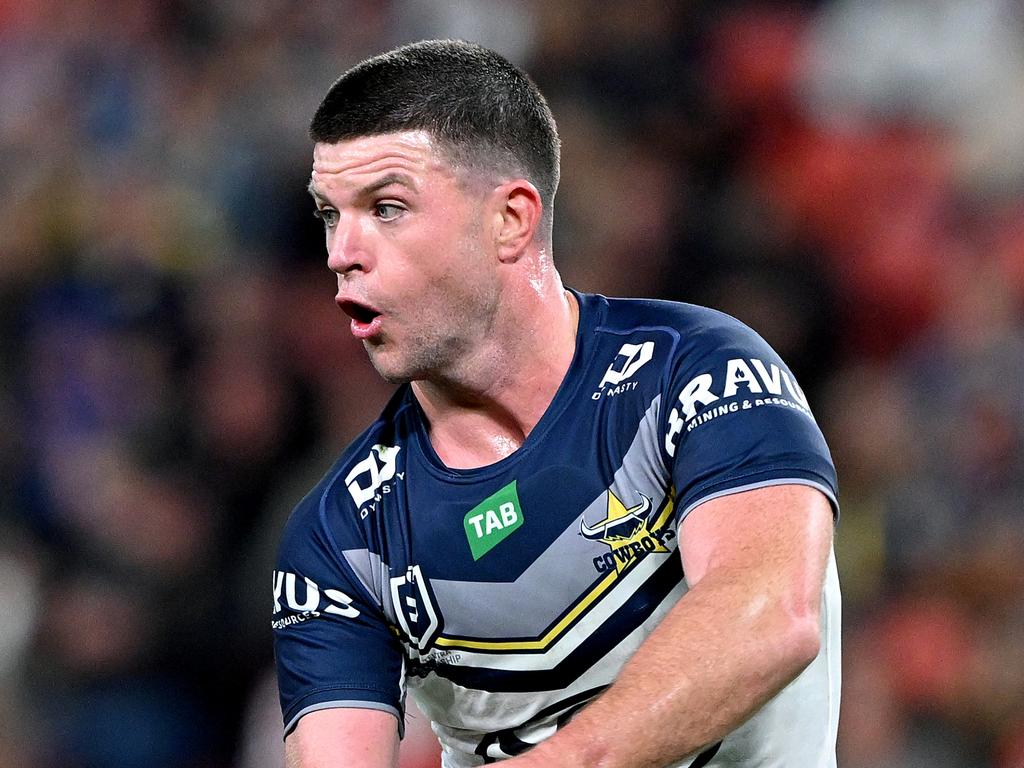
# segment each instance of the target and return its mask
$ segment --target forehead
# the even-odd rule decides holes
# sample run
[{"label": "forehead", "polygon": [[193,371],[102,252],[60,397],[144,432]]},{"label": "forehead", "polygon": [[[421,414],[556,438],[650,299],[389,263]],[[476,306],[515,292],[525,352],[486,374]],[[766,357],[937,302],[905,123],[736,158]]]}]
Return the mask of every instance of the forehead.
[{"label": "forehead", "polygon": [[333,143],[318,143],[314,145],[311,185],[314,190],[361,185],[383,174],[397,172],[423,182],[434,176],[454,177],[454,170],[429,133],[422,131],[404,131],[349,139]]}]

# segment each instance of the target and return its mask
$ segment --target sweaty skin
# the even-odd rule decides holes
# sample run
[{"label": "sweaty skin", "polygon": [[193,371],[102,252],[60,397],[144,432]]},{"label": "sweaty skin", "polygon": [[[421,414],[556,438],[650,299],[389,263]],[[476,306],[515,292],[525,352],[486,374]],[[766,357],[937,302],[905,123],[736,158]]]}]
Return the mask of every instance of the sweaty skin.
[{"label": "sweaty skin", "polygon": [[411,131],[316,145],[310,188],[325,223],[328,265],[338,276],[337,303],[348,312],[354,304],[379,313],[370,324],[353,325],[379,373],[390,381],[410,381],[428,421],[431,442],[447,465],[462,468],[489,465],[517,449],[542,416],[565,375],[574,354],[578,308],[551,263],[549,246],[539,237],[542,209],[538,190],[525,179],[486,180],[465,178],[466,171],[454,171],[427,133]]},{"label": "sweaty skin", "polygon": [[[551,262],[550,244],[541,233],[542,206],[536,189],[526,179],[465,179],[424,132],[402,132],[315,146],[310,190],[324,219],[329,267],[338,275],[338,305],[353,317],[352,326],[380,374],[391,381],[409,381],[426,418],[432,447],[449,467],[485,467],[517,450],[550,404],[573,359],[578,309]],[[504,763],[512,768],[659,767],[673,764],[732,731],[804,669],[818,653],[821,597],[832,532],[832,513],[824,494],[810,487],[782,485],[715,498],[695,508],[680,526],[680,551],[691,588],[627,664],[616,682],[566,726],[532,751]],[[304,715],[285,743],[290,768],[394,768],[397,764],[397,722],[391,713],[357,709],[327,709]]]},{"label": "sweaty skin", "polygon": [[[392,381],[411,381],[428,423],[430,439],[440,458],[450,467],[477,467],[495,462],[515,451],[538,422],[569,368],[574,351],[578,308],[551,262],[549,245],[540,236],[542,205],[536,188],[525,179],[471,180],[457,174],[426,132],[412,131],[316,145],[309,189],[324,220],[329,268],[338,275],[338,306],[354,315],[352,325],[381,376]],[[327,709],[306,714],[285,741],[289,768],[390,768],[397,765],[397,723],[390,713],[358,709]],[[378,314],[369,322],[359,322],[366,307]]]},{"label": "sweaty skin", "polygon": [[376,368],[388,380],[408,381],[467,366],[473,361],[463,360],[492,326],[497,287],[493,270],[478,245],[477,201],[462,194],[455,175],[439,158],[426,134],[413,132],[315,146],[310,188],[325,224],[328,265],[338,276],[337,302],[345,309],[347,302],[365,305],[380,313],[375,330],[362,339]]}]

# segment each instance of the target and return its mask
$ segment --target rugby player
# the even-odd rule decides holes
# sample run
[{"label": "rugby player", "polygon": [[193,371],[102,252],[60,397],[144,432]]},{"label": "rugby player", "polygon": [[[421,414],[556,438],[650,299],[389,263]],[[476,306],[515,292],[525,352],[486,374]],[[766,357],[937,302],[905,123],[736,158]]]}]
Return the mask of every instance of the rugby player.
[{"label": "rugby player", "polygon": [[835,473],[825,442],[793,373],[759,335],[727,315],[694,305],[578,293],[563,286],[552,255],[553,201],[559,177],[559,141],[550,109],[529,77],[493,51],[462,42],[430,41],[399,48],[356,65],[332,86],[312,119],[313,162],[309,188],[325,230],[328,266],[337,276],[337,302],[382,378],[401,385],[381,415],[341,456],[319,484],[298,505],[284,531],[273,582],[275,647],[289,766],[304,768],[389,768],[396,765],[407,688],[433,724],[448,768],[506,762],[511,768],[605,766],[834,766],[839,700],[839,592],[831,543],[837,506]]}]

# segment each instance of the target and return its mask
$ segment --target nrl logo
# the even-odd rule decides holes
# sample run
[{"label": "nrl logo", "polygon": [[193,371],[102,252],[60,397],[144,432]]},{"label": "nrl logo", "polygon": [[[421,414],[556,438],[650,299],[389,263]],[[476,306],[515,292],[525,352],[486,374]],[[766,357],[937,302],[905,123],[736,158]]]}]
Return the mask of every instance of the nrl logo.
[{"label": "nrl logo", "polygon": [[399,625],[412,646],[421,654],[425,653],[431,646],[443,628],[443,620],[438,609],[428,582],[418,564],[407,568],[405,575],[390,578],[390,590],[393,608]]},{"label": "nrl logo", "polygon": [[650,497],[638,492],[642,502],[629,509],[610,489],[607,493],[607,509],[604,519],[589,525],[584,518],[580,523],[580,534],[588,540],[601,542],[609,546],[610,552],[594,559],[594,567],[601,572],[613,570],[619,573],[648,554],[657,552],[666,553],[670,551],[664,543],[674,537],[674,533],[667,525],[668,514],[658,516]]}]

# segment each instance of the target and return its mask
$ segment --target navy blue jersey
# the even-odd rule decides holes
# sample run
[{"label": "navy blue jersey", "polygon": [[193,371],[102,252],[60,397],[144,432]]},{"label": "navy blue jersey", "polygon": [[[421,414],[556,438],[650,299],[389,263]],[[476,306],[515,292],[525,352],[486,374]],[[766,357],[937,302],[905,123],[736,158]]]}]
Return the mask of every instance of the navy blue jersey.
[{"label": "navy blue jersey", "polygon": [[[377,421],[358,438],[296,509],[285,528],[274,583],[275,649],[286,732],[306,713],[323,708],[356,706],[390,711],[402,721],[405,690],[411,689],[442,742],[445,766],[475,766],[516,754],[545,738],[612,682],[623,664],[688,588],[678,552],[679,523],[700,503],[719,496],[776,484],[797,483],[819,488],[835,505],[836,478],[828,450],[796,379],[766,342],[733,318],[709,309],[684,304],[578,294],[580,315],[575,357],[551,404],[519,450],[501,461],[478,469],[449,469],[434,452],[410,386],[400,388]],[[823,601],[822,653],[798,679],[700,761],[699,765],[833,765],[838,709],[838,586],[832,562]]]}]

